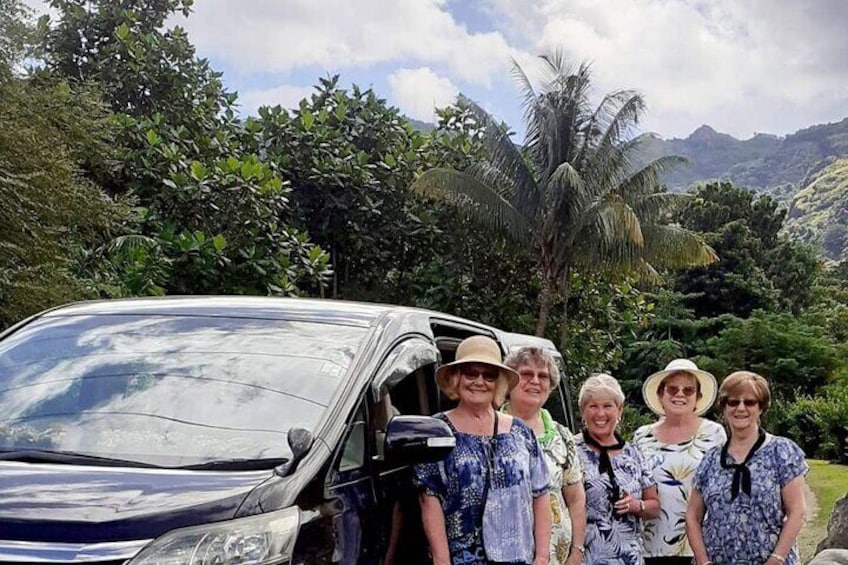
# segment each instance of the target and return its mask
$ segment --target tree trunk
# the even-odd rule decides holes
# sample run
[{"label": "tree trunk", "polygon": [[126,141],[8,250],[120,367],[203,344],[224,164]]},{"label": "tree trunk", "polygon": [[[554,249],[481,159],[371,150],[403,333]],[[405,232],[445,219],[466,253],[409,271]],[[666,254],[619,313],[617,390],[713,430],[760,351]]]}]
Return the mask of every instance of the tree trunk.
[{"label": "tree trunk", "polygon": [[537,322],[535,330],[535,335],[541,337],[545,336],[544,335],[550,310],[550,306],[553,290],[551,282],[548,277],[544,276],[542,280],[541,289],[538,300],[538,311]]},{"label": "tree trunk", "polygon": [[562,286],[563,312],[560,330],[560,342],[559,347],[560,351],[565,351],[568,344],[569,333],[568,303],[570,296],[571,287],[570,270],[570,266],[565,266]]}]

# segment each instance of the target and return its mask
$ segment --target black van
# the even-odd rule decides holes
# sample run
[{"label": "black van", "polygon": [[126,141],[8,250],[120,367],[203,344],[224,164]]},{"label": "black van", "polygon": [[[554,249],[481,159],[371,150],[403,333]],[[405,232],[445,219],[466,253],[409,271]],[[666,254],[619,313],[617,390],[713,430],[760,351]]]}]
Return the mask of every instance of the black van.
[{"label": "black van", "polygon": [[[320,300],[243,297],[185,297],[91,302],[60,307],[32,317],[0,335],[0,563],[78,563],[148,565],[270,565],[294,563],[408,563],[425,560],[427,554],[408,474],[410,463],[443,458],[455,444],[448,427],[428,416],[447,407],[434,384],[434,367],[451,359],[458,342],[477,333],[495,338],[505,351],[527,343],[554,349],[549,341],[504,332],[470,321],[430,311],[395,306]],[[565,384],[552,397],[556,412],[573,425]]]}]

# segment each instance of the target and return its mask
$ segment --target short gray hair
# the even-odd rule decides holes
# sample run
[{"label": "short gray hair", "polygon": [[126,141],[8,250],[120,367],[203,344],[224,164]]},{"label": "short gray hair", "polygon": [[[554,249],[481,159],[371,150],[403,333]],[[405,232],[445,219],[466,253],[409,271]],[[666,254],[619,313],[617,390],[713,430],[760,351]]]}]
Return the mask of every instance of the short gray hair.
[{"label": "short gray hair", "polygon": [[579,392],[578,401],[579,408],[582,410],[585,402],[590,398],[598,396],[611,396],[619,407],[623,406],[625,400],[625,396],[619,383],[615,378],[608,374],[604,373],[597,373],[589,377],[582,385]]},{"label": "short gray hair", "polygon": [[558,365],[552,354],[542,348],[533,346],[524,346],[510,353],[504,362],[505,365],[517,371],[519,366],[529,363],[545,365],[550,376],[550,384],[552,390],[560,385],[560,373]]}]

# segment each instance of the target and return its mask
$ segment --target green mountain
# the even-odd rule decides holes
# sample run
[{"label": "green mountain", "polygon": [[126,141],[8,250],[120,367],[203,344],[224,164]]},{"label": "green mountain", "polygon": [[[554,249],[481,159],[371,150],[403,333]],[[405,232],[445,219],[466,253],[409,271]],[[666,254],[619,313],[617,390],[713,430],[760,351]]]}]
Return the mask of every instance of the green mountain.
[{"label": "green mountain", "polygon": [[848,157],[848,118],[838,122],[813,126],[783,137],[766,134],[758,134],[747,140],[739,140],[729,135],[717,132],[707,125],[701,126],[685,139],[668,139],[653,138],[644,145],[645,158],[654,158],[661,155],[676,154],[688,157],[691,164],[669,173],[664,179],[667,185],[674,190],[683,190],[696,182],[715,179],[730,180],[735,185],[772,193],[780,197],[790,197],[803,182],[840,157]]},{"label": "green mountain", "polygon": [[790,202],[785,230],[796,237],[819,247],[826,258],[834,260],[848,260],[848,159],[838,159],[810,178],[801,190],[796,193]]}]

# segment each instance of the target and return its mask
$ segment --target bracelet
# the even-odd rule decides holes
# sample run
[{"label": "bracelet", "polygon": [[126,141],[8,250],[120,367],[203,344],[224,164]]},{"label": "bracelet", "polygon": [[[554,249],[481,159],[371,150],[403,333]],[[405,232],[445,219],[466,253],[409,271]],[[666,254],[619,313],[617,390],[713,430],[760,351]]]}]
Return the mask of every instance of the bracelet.
[{"label": "bracelet", "polygon": [[572,547],[581,553],[581,554],[585,554],[585,547],[581,545],[575,545]]},{"label": "bracelet", "polygon": [[770,557],[782,564],[784,563],[786,558],[783,556],[775,552],[774,552],[770,554]]},{"label": "bracelet", "polygon": [[639,511],[640,515],[643,514],[644,514],[645,508],[644,501],[640,499],[639,502]]}]

